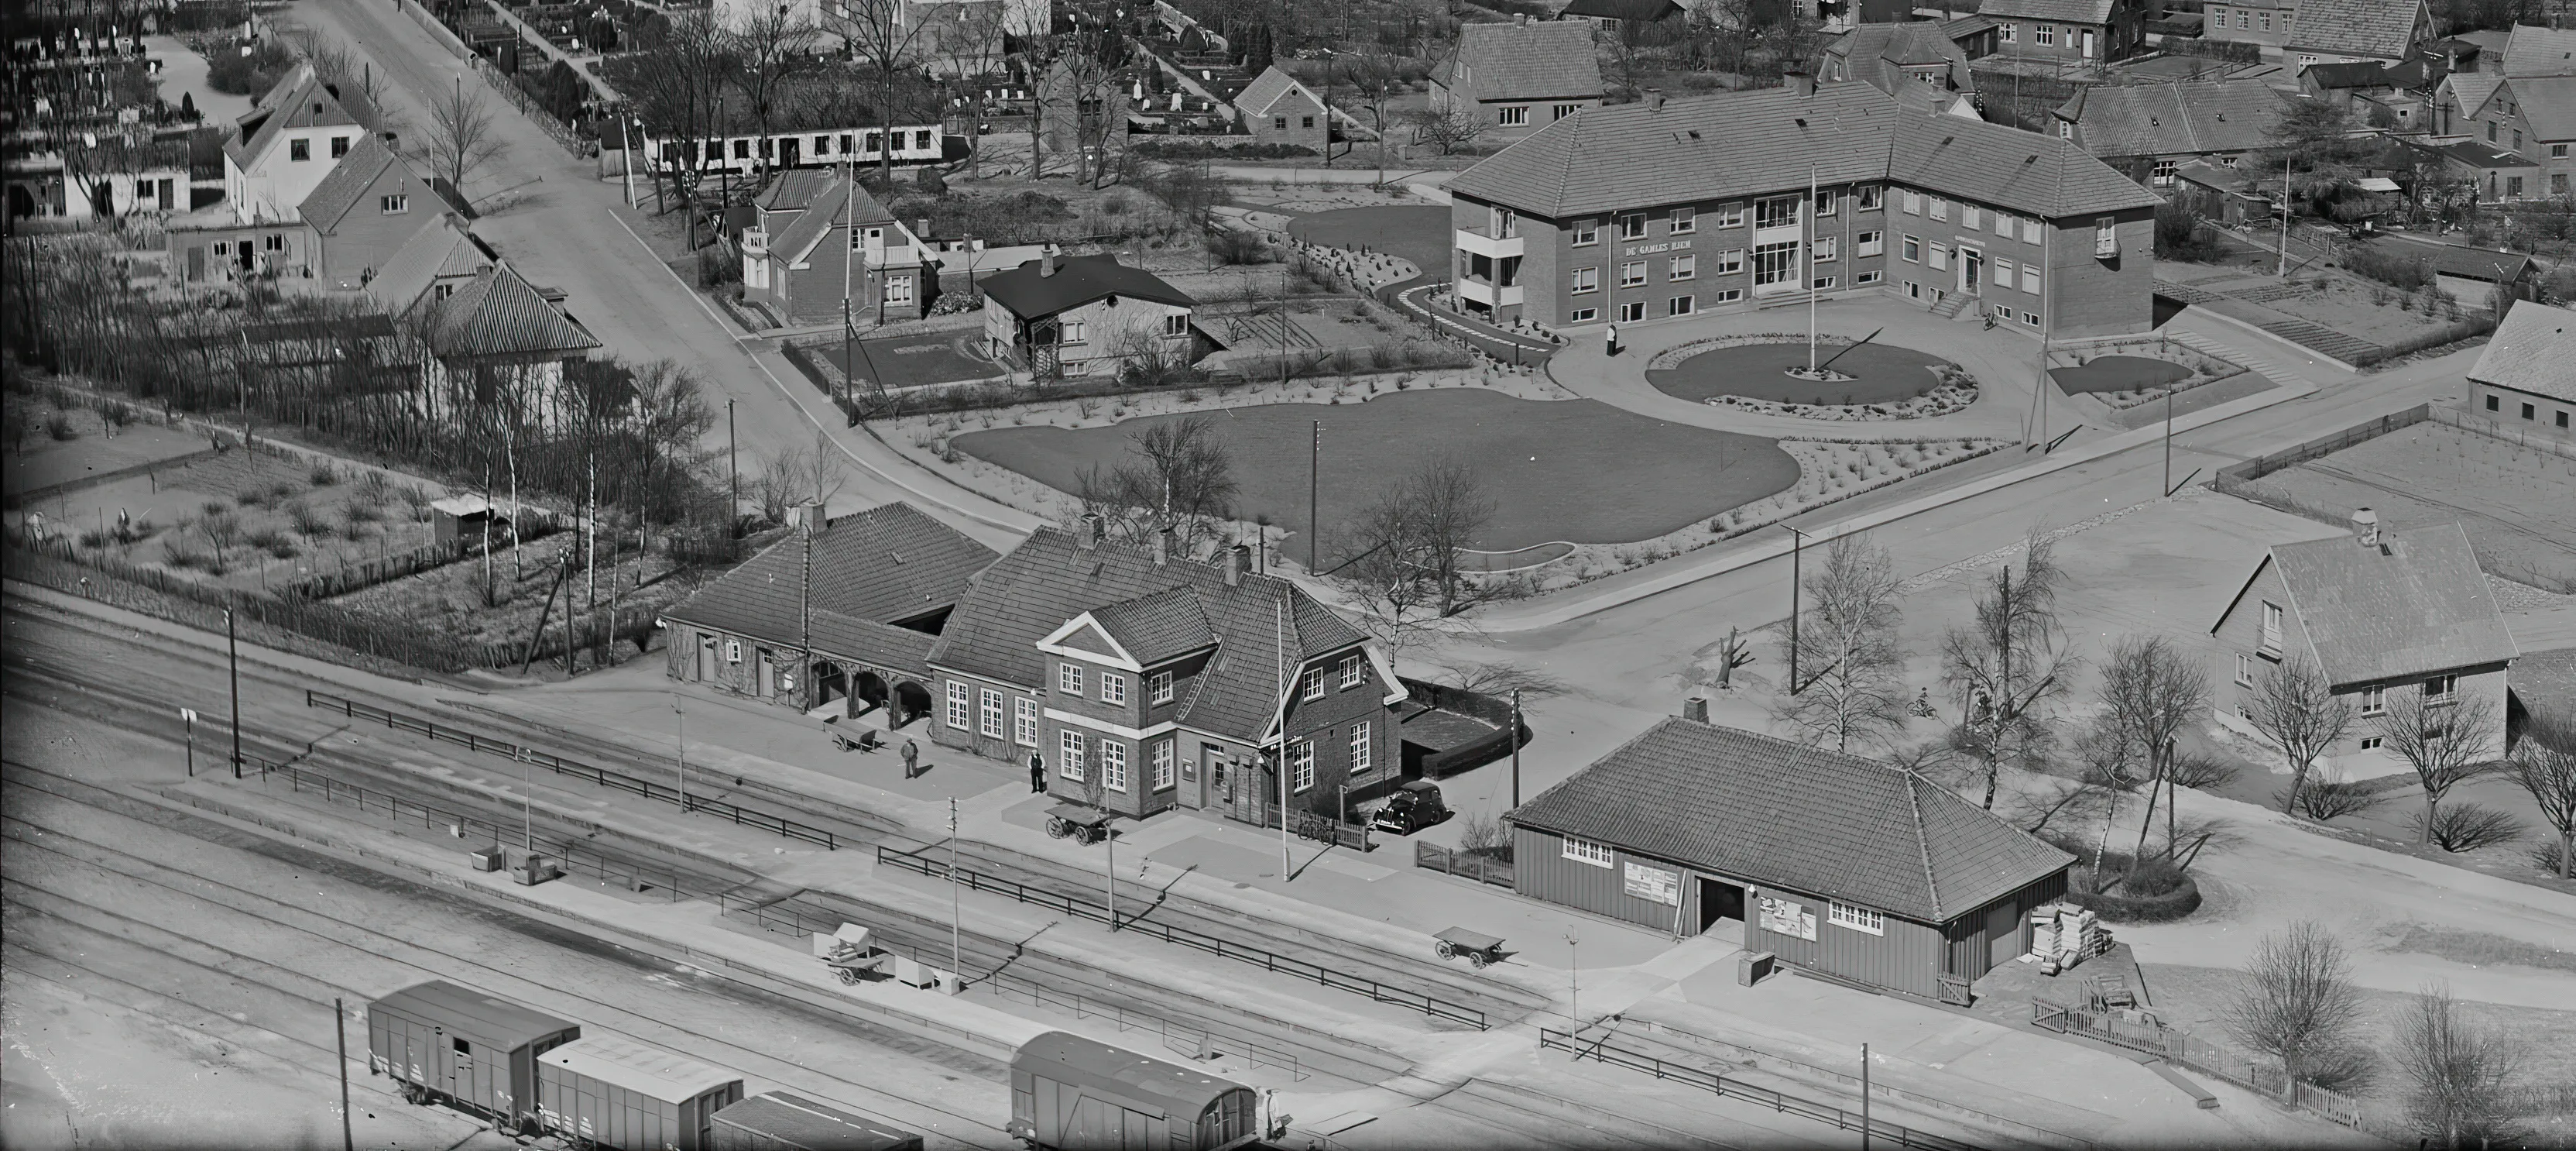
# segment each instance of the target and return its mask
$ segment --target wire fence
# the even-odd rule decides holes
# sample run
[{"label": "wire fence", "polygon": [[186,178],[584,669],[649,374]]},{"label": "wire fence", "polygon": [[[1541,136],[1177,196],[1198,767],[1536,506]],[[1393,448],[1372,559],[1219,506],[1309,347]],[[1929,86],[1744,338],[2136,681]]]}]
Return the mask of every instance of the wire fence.
[{"label": "wire fence", "polygon": [[1846,1131],[1866,1131],[1872,1144],[1931,1151],[1972,1151],[1972,1145],[1838,1107],[1728,1078],[1720,1074],[1611,1044],[1607,1038],[1585,1039],[1572,1032],[1541,1028],[1541,1049],[1569,1050],[1578,1060],[1587,1056],[1603,1063],[1649,1073],[1661,1080],[1668,1080],[1830,1125]]},{"label": "wire fence", "polygon": [[[1378,1002],[1394,1004],[1483,1030],[1491,1027],[1484,1010],[1344,973],[1317,964],[1157,922],[1112,916],[1106,905],[958,867],[955,878],[969,889],[1007,894],[1016,900],[1109,925],[1115,930],[1140,933],[1329,987],[1367,996]],[[878,846],[877,863],[908,869],[931,878],[949,878],[949,864],[920,854]]]},{"label": "wire fence", "polygon": [[2415,1137],[2415,1131],[2370,1112],[2361,1099],[2293,1079],[2281,1065],[2258,1061],[2152,1019],[2082,1009],[2042,1000],[2032,1001],[2033,1025],[2062,1034],[2073,1034],[2154,1055],[2248,1089],[2284,1103],[2320,1114],[2334,1122],[2402,1143]]}]

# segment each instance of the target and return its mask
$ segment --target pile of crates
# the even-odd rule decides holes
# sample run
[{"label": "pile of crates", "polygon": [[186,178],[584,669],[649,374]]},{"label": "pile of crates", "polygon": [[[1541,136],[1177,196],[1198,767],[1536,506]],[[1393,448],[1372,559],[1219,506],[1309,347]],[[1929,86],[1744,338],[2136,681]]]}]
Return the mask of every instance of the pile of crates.
[{"label": "pile of crates", "polygon": [[2075,966],[2091,957],[2108,951],[2114,943],[2111,931],[2102,925],[2095,911],[2063,903],[2052,903],[2034,910],[2031,915],[2033,941],[2031,950],[2045,973],[2052,975]]}]

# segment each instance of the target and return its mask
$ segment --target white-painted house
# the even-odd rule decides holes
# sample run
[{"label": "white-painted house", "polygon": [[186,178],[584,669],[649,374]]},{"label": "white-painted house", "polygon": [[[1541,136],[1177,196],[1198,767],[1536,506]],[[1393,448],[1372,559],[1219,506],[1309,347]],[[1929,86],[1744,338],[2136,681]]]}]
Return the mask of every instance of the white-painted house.
[{"label": "white-painted house", "polygon": [[995,356],[1010,356],[1041,376],[1113,373],[1147,358],[1188,363],[1204,354],[1207,340],[1191,323],[1196,301],[1149,272],[1119,264],[1113,254],[1064,258],[1050,251],[1039,258],[981,280],[988,347]]},{"label": "white-painted house", "polygon": [[377,123],[375,112],[354,90],[341,93],[315,76],[309,64],[300,64],[262,97],[253,111],[238,122],[238,133],[225,145],[225,193],[238,223],[296,220],[298,207]]}]

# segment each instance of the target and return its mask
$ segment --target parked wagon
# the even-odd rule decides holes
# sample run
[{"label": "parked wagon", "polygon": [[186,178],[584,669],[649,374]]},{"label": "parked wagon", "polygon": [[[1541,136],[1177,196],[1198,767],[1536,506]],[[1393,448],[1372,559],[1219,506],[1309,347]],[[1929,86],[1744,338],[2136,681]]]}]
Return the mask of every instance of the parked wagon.
[{"label": "parked wagon", "polygon": [[1022,1045],[1012,1063],[1012,1120],[1004,1131],[1033,1147],[1058,1151],[1114,1151],[1135,1146],[1174,1151],[1216,1151],[1243,1146],[1261,1138],[1259,1097],[1253,1089],[1186,1067],[1057,1030],[1040,1035]]},{"label": "parked wagon", "polygon": [[536,1058],[581,1036],[579,1025],[504,999],[442,981],[432,981],[389,994],[368,1006],[368,1035],[370,1071],[402,1081],[405,1097],[415,1103],[445,1102],[492,1118],[508,1130],[533,1130],[537,1122]]},{"label": "parked wagon", "polygon": [[1109,837],[1111,822],[1117,818],[1116,813],[1069,803],[1060,803],[1049,809],[1046,827],[1049,835],[1056,838],[1071,838],[1080,843],[1087,844],[1098,842]]},{"label": "parked wagon", "polygon": [[711,1151],[923,1151],[923,1137],[786,1092],[768,1092],[729,1105],[714,1113],[708,1145]]},{"label": "parked wagon", "polygon": [[740,1074],[617,1036],[593,1036],[558,1047],[537,1058],[537,1112],[546,1127],[592,1145],[626,1151],[708,1151],[712,1116],[745,1096]]},{"label": "parked wagon", "polygon": [[1504,939],[1458,927],[1449,927],[1435,934],[1435,951],[1439,958],[1446,960],[1463,956],[1477,969],[1501,961]]}]

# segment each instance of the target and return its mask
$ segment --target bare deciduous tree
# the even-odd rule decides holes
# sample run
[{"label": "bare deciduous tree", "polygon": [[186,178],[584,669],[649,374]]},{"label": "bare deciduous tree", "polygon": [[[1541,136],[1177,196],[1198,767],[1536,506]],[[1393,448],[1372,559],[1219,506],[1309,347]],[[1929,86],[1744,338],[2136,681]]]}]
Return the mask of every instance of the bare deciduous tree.
[{"label": "bare deciduous tree", "polygon": [[2334,934],[2314,922],[2300,921],[2262,939],[2245,969],[2248,979],[2223,1008],[2224,1024],[2237,1039],[2258,1050],[2279,1058],[2292,1078],[2307,1082],[2312,1064],[2349,1046],[2364,1009],[2361,992],[2353,982],[2344,948]]},{"label": "bare deciduous tree", "polygon": [[1391,642],[1431,622],[1449,619],[1482,604],[1517,593],[1518,583],[1478,578],[1464,568],[1461,555],[1474,544],[1492,518],[1496,506],[1473,465],[1459,457],[1441,456],[1428,460],[1357,517],[1353,526],[1336,533],[1335,542],[1348,558],[1330,570],[1334,581],[1369,605]]},{"label": "bare deciduous tree", "polygon": [[1453,106],[1445,109],[1424,108],[1404,114],[1399,120],[1411,128],[1417,142],[1432,145],[1441,156],[1452,155],[1471,144],[1485,129],[1471,111]]},{"label": "bare deciduous tree", "polygon": [[661,169],[668,176],[672,196],[685,210],[693,205],[702,167],[698,158],[703,141],[726,134],[720,115],[721,100],[740,64],[731,39],[706,10],[679,11],[649,25],[653,36],[632,53],[611,59],[607,67],[610,80],[629,98],[646,136],[664,144]]},{"label": "bare deciduous tree", "polygon": [[1526,699],[1537,699],[1563,694],[1571,689],[1566,682],[1548,674],[1508,662],[1493,661],[1462,664],[1452,669],[1448,678],[1453,685],[1462,689],[1489,695],[1504,696],[1516,691]]},{"label": "bare deciduous tree", "polygon": [[1096,465],[1078,477],[1076,493],[1086,512],[1100,514],[1129,542],[1144,543],[1158,529],[1171,527],[1185,547],[1214,536],[1219,524],[1231,518],[1234,498],[1239,489],[1231,469],[1231,451],[1211,418],[1201,414],[1151,424],[1129,436],[1128,459],[1104,474]]},{"label": "bare deciduous tree", "polygon": [[2561,879],[2576,878],[2576,743],[2560,743],[2553,740],[2554,733],[2536,731],[2526,734],[2509,763],[2513,779],[2531,796],[2547,825],[2557,835],[2556,872]]},{"label": "bare deciduous tree", "polygon": [[2320,668],[2306,655],[2292,655],[2283,663],[2260,673],[2255,689],[2245,701],[2244,718],[2281,750],[2292,773],[2289,788],[2279,796],[2283,812],[2295,812],[2299,795],[2318,759],[2346,734],[2354,714],[2349,701],[2333,693]]},{"label": "bare deciduous tree", "polygon": [[[919,55],[924,35],[936,22],[922,19],[906,19],[913,6],[905,0],[846,0],[825,19],[825,29],[843,39],[875,81],[878,90],[877,113],[880,123],[890,131],[905,82],[920,73]],[[878,162],[881,179],[892,180],[892,149],[890,139]]]},{"label": "bare deciduous tree", "polygon": [[766,521],[784,524],[793,508],[809,503],[825,505],[846,486],[848,477],[839,448],[819,432],[811,448],[792,448],[769,459],[753,482],[753,492]]},{"label": "bare deciduous tree", "polygon": [[2384,695],[2384,712],[2373,720],[2385,750],[2406,762],[2415,771],[2424,794],[2423,842],[2430,842],[2441,803],[2454,786],[2499,769],[2492,729],[2498,726],[2494,705],[2488,696],[2459,693],[2455,686],[2449,697],[2430,697],[2421,688],[2393,689]]},{"label": "bare deciduous tree", "polygon": [[2143,856],[2158,804],[2157,787],[2165,789],[2169,852],[2176,838],[2174,806],[2179,759],[2178,736],[2208,703],[2206,681],[2198,662],[2187,657],[2163,636],[2126,636],[2115,643],[2105,670],[2099,699],[2115,731],[2147,768],[2147,803],[2138,834],[2135,856]]},{"label": "bare deciduous tree", "polygon": [[1899,641],[1901,583],[1888,553],[1860,534],[1839,537],[1830,544],[1823,565],[1805,581],[1806,610],[1795,631],[1795,653],[1783,652],[1781,663],[1798,667],[1807,682],[1793,685],[1774,702],[1773,719],[1795,726],[1802,742],[1848,752],[1857,743],[1890,747],[1909,723],[1902,673],[1906,653]]},{"label": "bare deciduous tree", "polygon": [[2498,1031],[2467,1018],[2444,984],[2426,985],[2397,1021],[2393,1058],[2408,1080],[2408,1110],[2419,1126],[2435,1135],[2447,1151],[2512,1143],[2508,1092],[2521,1063],[2522,1050]]},{"label": "bare deciduous tree", "polygon": [[1335,59],[1330,74],[1330,84],[1341,91],[1345,102],[1369,112],[1371,126],[1377,136],[1378,182],[1383,183],[1385,178],[1390,102],[1408,90],[1397,60],[1383,52],[1374,51],[1341,56]]},{"label": "bare deciduous tree", "polygon": [[[742,94],[764,141],[770,135],[772,114],[781,88],[793,77],[816,66],[811,54],[819,31],[794,5],[747,5],[725,30],[739,66],[730,73],[733,86]],[[765,166],[778,162],[780,157],[762,157]]]},{"label": "bare deciduous tree", "polygon": [[1975,601],[1975,623],[1950,629],[1943,644],[1943,678],[1964,713],[1948,737],[1954,750],[1977,761],[1983,771],[1984,808],[1993,809],[2000,767],[2042,754],[2054,743],[2052,712],[2064,695],[2075,660],[2065,649],[2054,606],[2054,592],[2062,577],[2052,558],[2052,543],[2035,531],[2029,538],[2019,576],[2008,563]]},{"label": "bare deciduous tree", "polygon": [[490,106],[479,86],[469,92],[460,76],[450,92],[431,99],[430,122],[424,143],[424,158],[436,176],[446,179],[459,197],[467,197],[466,186],[507,155],[510,144],[499,136]]}]

